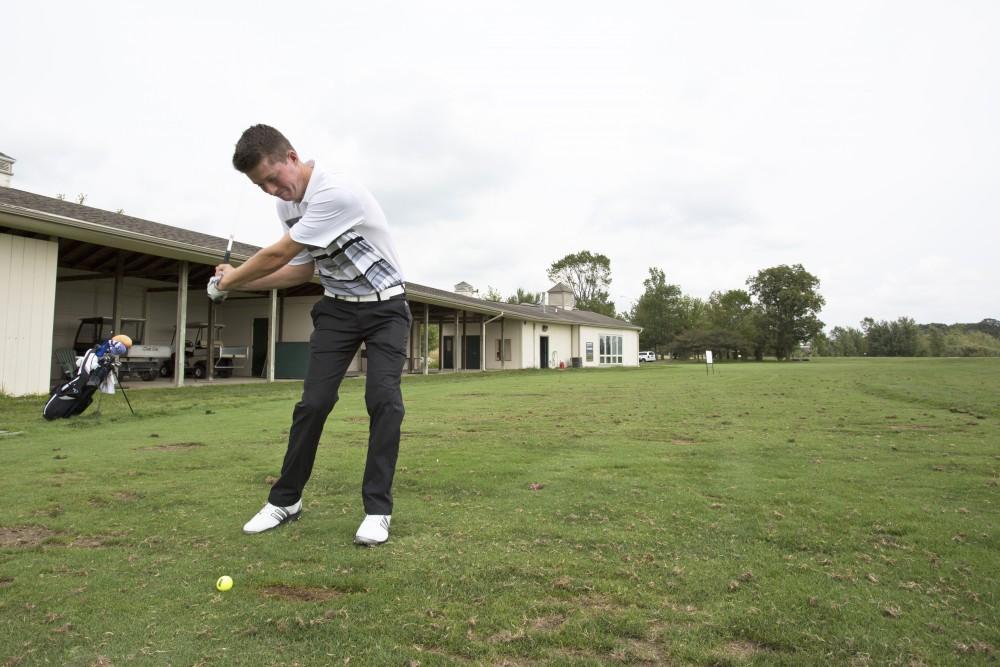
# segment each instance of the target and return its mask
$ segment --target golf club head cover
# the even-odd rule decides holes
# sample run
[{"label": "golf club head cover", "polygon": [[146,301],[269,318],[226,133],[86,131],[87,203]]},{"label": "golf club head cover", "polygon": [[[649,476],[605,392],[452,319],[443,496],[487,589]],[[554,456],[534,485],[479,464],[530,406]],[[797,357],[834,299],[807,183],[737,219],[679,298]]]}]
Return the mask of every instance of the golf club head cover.
[{"label": "golf club head cover", "polygon": [[130,348],[133,344],[131,337],[125,334],[119,334],[114,336],[113,336],[111,340],[120,342],[126,348]]},{"label": "golf club head cover", "polygon": [[127,352],[127,348],[123,342],[114,339],[110,339],[103,343],[95,350],[95,355],[98,359],[106,355],[112,355],[112,356],[125,354]]},{"label": "golf club head cover", "polygon": [[218,287],[218,283],[222,277],[219,276],[214,276],[208,281],[207,292],[209,298],[212,302],[217,304],[223,302],[230,292],[221,290]]}]

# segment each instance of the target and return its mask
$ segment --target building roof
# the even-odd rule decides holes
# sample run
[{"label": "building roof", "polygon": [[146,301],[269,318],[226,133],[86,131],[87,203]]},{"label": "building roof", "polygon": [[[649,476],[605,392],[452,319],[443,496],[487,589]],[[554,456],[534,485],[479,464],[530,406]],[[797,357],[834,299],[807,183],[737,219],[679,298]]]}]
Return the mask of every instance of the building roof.
[{"label": "building roof", "polygon": [[572,293],[572,290],[569,286],[562,282],[558,282],[552,287],[548,291],[549,294],[556,293]]},{"label": "building roof", "polygon": [[[226,249],[227,239],[16,189],[0,187],[0,228],[9,225],[25,231],[97,243],[109,243],[114,239],[116,247],[213,265],[220,261]],[[622,328],[640,330],[639,326],[593,312],[539,305],[497,303],[407,281],[407,293],[413,298],[430,304],[474,312],[493,317],[503,315],[536,322]],[[234,242],[232,255],[235,260],[246,260],[259,250],[259,246]]]},{"label": "building roof", "polygon": [[0,159],[3,159],[8,160],[12,162],[16,162],[15,158],[12,157],[0,152]]},{"label": "building roof", "polygon": [[[219,257],[224,253],[228,239],[213,236],[139,218],[16,189],[0,187],[0,213],[8,212],[38,219],[42,222],[53,222],[74,228],[89,237],[93,232],[110,234],[114,236],[130,236],[138,240],[165,241],[217,253]],[[247,259],[259,249],[254,245],[233,242],[233,257]],[[78,238],[77,234],[69,234],[74,238]],[[81,240],[94,240],[91,238],[80,238]]]},{"label": "building roof", "polygon": [[637,330],[642,330],[640,326],[593,312],[573,309],[567,309],[551,306],[524,304],[509,304],[484,300],[417,284],[407,281],[407,294],[421,301],[436,305],[445,306],[492,316],[502,315],[528,321],[549,323],[621,328]]}]

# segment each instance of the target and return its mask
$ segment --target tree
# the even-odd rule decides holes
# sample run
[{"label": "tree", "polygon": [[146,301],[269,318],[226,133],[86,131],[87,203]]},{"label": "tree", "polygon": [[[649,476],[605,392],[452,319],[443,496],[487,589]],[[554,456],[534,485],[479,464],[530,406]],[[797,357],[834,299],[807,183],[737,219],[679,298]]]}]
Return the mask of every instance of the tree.
[{"label": "tree", "polygon": [[867,347],[864,333],[860,330],[852,327],[838,327],[832,329],[830,335],[830,356],[864,356],[867,351]]},{"label": "tree", "polygon": [[865,333],[869,355],[874,356],[917,356],[920,350],[919,329],[912,318],[902,317],[893,322],[883,321],[877,321],[867,316],[862,322],[862,328]]},{"label": "tree", "polygon": [[938,357],[943,356],[945,349],[945,334],[939,326],[931,326],[928,335],[929,354],[932,356]]},{"label": "tree", "polygon": [[488,301],[495,302],[503,302],[503,298],[497,289],[491,286],[487,286],[487,290],[485,295],[483,298]]},{"label": "tree", "polygon": [[818,293],[819,279],[807,272],[801,264],[790,265],[782,265],[762,270],[747,280],[750,294],[755,298],[760,309],[759,330],[762,339],[766,341],[779,359],[786,359],[795,347],[807,341],[821,331],[823,324],[817,316],[826,300]]},{"label": "tree", "polygon": [[631,322],[643,327],[640,337],[640,348],[657,351],[667,346],[682,329],[682,294],[679,286],[666,283],[664,270],[650,266],[649,277],[643,283],[645,291],[633,307],[629,318]]},{"label": "tree", "polygon": [[753,348],[753,342],[756,337],[756,321],[753,303],[749,294],[743,290],[729,290],[725,292],[714,292],[710,295],[707,305],[707,319],[713,329],[725,334],[715,339],[728,343],[724,349],[712,348],[721,357],[729,358],[738,355],[742,356]]},{"label": "tree", "polygon": [[552,282],[562,282],[568,285],[573,292],[577,308],[616,317],[615,305],[609,299],[608,289],[611,281],[610,272],[610,260],[606,255],[592,253],[585,250],[574,254],[570,254],[555,262],[548,268],[547,275]]},{"label": "tree", "polygon": [[834,356],[830,338],[822,331],[821,331],[815,335],[810,342],[810,344],[814,354],[819,357],[823,357]]},{"label": "tree", "polygon": [[543,303],[544,292],[531,292],[519,287],[514,295],[507,298],[506,302],[510,304],[519,304],[523,303],[530,304],[539,304]]},{"label": "tree", "polygon": [[732,351],[742,349],[746,341],[732,332],[724,329],[705,329],[698,326],[684,331],[674,338],[669,347],[674,354],[684,357],[703,353],[708,350],[712,351],[716,359],[729,358]]}]

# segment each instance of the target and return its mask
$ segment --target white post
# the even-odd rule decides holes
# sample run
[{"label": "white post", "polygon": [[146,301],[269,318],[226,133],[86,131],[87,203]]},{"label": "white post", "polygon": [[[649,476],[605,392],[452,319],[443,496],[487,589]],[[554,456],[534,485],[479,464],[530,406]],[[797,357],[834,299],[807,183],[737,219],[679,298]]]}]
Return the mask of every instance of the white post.
[{"label": "white post", "polygon": [[184,384],[186,341],[186,324],[188,293],[189,265],[187,261],[180,261],[179,266],[178,291],[174,352],[175,357],[174,366],[174,385],[181,388]]},{"label": "white post", "polygon": [[275,362],[276,340],[278,328],[277,318],[278,314],[278,297],[277,299],[278,292],[275,288],[270,291],[270,308],[267,361],[267,382],[275,382]]}]

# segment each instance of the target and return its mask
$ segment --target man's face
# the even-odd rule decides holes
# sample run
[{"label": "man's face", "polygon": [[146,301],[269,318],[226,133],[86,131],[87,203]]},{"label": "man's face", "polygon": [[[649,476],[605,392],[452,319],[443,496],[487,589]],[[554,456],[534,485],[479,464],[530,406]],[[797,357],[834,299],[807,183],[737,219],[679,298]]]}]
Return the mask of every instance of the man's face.
[{"label": "man's face", "polygon": [[301,164],[294,152],[290,151],[285,161],[279,162],[269,158],[265,158],[252,170],[247,173],[248,178],[266,193],[286,201],[301,201],[308,183],[308,178],[302,173]]}]

